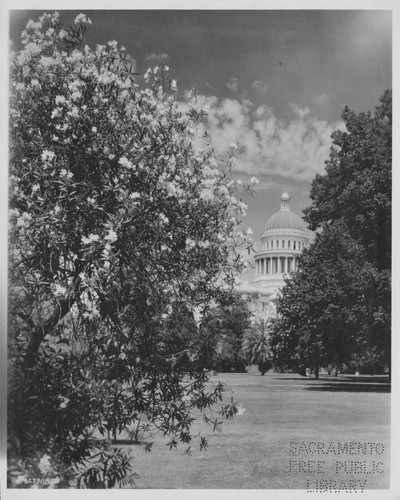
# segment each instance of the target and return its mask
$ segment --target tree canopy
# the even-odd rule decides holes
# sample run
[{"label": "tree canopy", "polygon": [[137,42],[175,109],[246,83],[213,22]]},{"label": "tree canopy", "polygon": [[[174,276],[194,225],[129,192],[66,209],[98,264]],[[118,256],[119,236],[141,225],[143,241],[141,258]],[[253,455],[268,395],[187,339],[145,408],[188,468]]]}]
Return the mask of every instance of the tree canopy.
[{"label": "tree canopy", "polygon": [[307,366],[313,367],[317,376],[319,367],[330,365],[342,366],[345,362],[357,366],[370,364],[372,371],[376,365],[390,366],[390,332],[391,206],[391,92],[385,91],[374,113],[355,113],[346,108],[343,113],[346,130],[333,133],[333,144],[324,175],[317,175],[313,182],[310,196],[313,204],[305,210],[305,218],[311,230],[319,229],[315,240],[299,259],[298,271],[287,280],[277,306],[278,320],[275,324],[271,340],[276,365],[302,370]]},{"label": "tree canopy", "polygon": [[217,371],[228,372],[232,371],[241,372],[246,371],[247,361],[242,348],[242,344],[245,333],[251,325],[251,311],[246,301],[237,295],[233,294],[224,299],[220,304],[210,309],[203,321],[200,330],[199,349],[207,366]]},{"label": "tree canopy", "polygon": [[326,174],[315,176],[310,195],[313,204],[303,212],[311,230],[319,228],[325,223],[336,221],[344,222],[350,235],[362,244],[366,251],[366,256],[380,271],[391,268],[391,179],[392,157],[392,93],[388,89],[381,97],[375,112],[356,113],[345,106],[342,116],[346,127],[345,131],[337,130],[332,137],[333,141],[330,156],[325,166]]},{"label": "tree canopy", "polygon": [[[187,332],[165,334],[168,328],[176,329],[173,317],[179,307],[187,317],[220,299],[231,287],[243,261],[235,249],[242,240],[237,226],[245,212],[245,205],[234,197],[235,186],[230,177],[230,159],[224,164],[217,159],[207,137],[200,148],[193,145],[194,132],[207,111],[193,99],[182,103],[177,100],[176,82],[170,78],[167,67],[149,69],[143,77],[136,76],[130,56],[114,41],[91,49],[84,40],[91,21],[82,13],[68,29],[61,27],[58,14],[45,14],[36,22],[30,21],[22,35],[22,50],[11,55],[10,156],[9,417],[10,485],[17,485],[45,463],[62,488],[79,479],[78,485],[89,487],[110,487],[126,479],[131,471],[128,456],[97,437],[109,431],[121,432],[145,417],[144,432],[158,430],[168,437],[171,449],[182,443],[189,448],[194,438],[190,432],[194,412],[212,411],[216,402],[221,400],[221,385],[209,386],[197,352],[187,340]],[[177,362],[177,350],[185,352],[185,363]],[[232,408],[221,406],[222,415],[232,415]],[[206,440],[199,436],[200,448]]]},{"label": "tree canopy", "polygon": [[270,339],[270,322],[272,325],[272,321],[269,322],[263,319],[258,319],[245,333],[243,339],[242,348],[247,360],[249,364],[253,363],[257,363],[259,371],[263,376],[272,366],[271,360]]}]

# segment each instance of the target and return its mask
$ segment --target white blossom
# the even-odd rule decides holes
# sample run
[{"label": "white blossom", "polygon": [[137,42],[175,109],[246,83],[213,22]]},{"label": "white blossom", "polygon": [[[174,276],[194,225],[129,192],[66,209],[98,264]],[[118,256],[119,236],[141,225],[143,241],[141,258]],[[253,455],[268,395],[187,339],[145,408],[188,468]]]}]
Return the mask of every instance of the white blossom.
[{"label": "white blossom", "polygon": [[212,190],[208,188],[204,188],[200,193],[200,199],[204,200],[205,201],[210,201],[214,200],[214,194]]},{"label": "white blossom", "polygon": [[60,174],[61,176],[66,178],[69,179],[73,177],[73,173],[63,168],[62,170],[61,168]]},{"label": "white blossom", "polygon": [[189,238],[187,238],[186,241],[186,248],[189,249],[193,248],[196,244],[196,243],[193,239]]},{"label": "white blossom", "polygon": [[246,410],[247,409],[243,407],[243,403],[241,402],[237,407],[237,411],[236,415],[238,416],[242,416],[245,412]]},{"label": "white blossom", "polygon": [[48,474],[52,469],[49,455],[45,454],[46,455],[43,455],[38,464],[39,469],[40,469],[43,474]]},{"label": "white blossom", "polygon": [[59,400],[61,400],[61,402],[59,406],[60,409],[65,409],[69,403],[70,401],[71,400],[67,397],[61,395],[60,397],[59,395]]},{"label": "white blossom", "polygon": [[82,93],[79,91],[77,90],[72,93],[71,97],[74,101],[80,99],[82,97]]},{"label": "white blossom", "polygon": [[57,97],[56,95],[55,102],[57,106],[67,103],[66,102],[66,100],[64,96],[60,95],[58,95]]},{"label": "white blossom", "polygon": [[69,110],[67,114],[72,117],[78,117],[79,115],[79,111],[78,107],[75,106],[74,105],[70,111]]},{"label": "white blossom", "polygon": [[55,108],[52,112],[51,117],[52,119],[57,118],[60,116],[61,116],[62,112],[62,108],[56,107],[58,108]]},{"label": "white blossom", "polygon": [[76,23],[74,24],[84,23],[88,24],[92,24],[92,23],[91,19],[87,18],[88,17],[84,14],[82,13],[77,16],[76,17],[74,22]]},{"label": "white blossom", "polygon": [[212,244],[208,241],[200,241],[198,244],[199,247],[204,248],[209,248],[211,245]]},{"label": "white blossom", "polygon": [[42,153],[41,157],[42,161],[47,162],[49,162],[53,160],[55,156],[55,153],[51,151],[48,150],[44,150]]},{"label": "white blossom", "polygon": [[256,185],[260,183],[260,181],[255,177],[251,177],[250,182],[251,185]]},{"label": "white blossom", "polygon": [[121,157],[119,160],[119,164],[120,164],[125,167],[129,169],[133,169],[135,168],[133,164],[125,157]]},{"label": "white blossom", "polygon": [[26,227],[28,224],[31,219],[32,221],[32,216],[31,214],[27,212],[23,212],[17,221],[17,226],[20,227]]},{"label": "white blossom", "polygon": [[67,294],[67,290],[66,287],[65,287],[60,284],[57,283],[52,286],[52,288],[53,292],[56,297],[64,296]]},{"label": "white blossom", "polygon": [[91,243],[99,241],[99,235],[95,234],[91,234],[87,237],[82,236],[82,243],[85,245],[91,244]]},{"label": "white blossom", "polygon": [[117,239],[117,233],[113,230],[109,230],[108,234],[105,237],[105,239],[111,243],[115,242]]}]

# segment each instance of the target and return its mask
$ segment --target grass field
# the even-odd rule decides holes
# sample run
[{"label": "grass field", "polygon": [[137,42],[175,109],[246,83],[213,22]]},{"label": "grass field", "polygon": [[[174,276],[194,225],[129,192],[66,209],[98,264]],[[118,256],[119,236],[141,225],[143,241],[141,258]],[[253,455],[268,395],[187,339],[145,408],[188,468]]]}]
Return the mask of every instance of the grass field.
[{"label": "grass field", "polygon": [[[189,456],[170,451],[161,437],[155,439],[152,453],[145,453],[142,446],[130,446],[140,476],[136,483],[137,488],[230,488],[309,489],[323,487],[330,489],[360,489],[389,488],[390,474],[390,388],[385,377],[343,376],[339,378],[324,376],[319,380],[305,378],[295,374],[281,374],[269,373],[262,377],[255,370],[245,374],[220,374],[212,379],[224,381],[229,389],[225,397],[230,398],[232,390],[235,401],[242,402],[246,410],[244,414],[223,423],[222,432],[214,432],[206,426],[202,428],[209,441],[209,447],[204,451],[195,451]],[[353,442],[347,452],[345,447],[348,442]],[[360,451],[356,447],[355,443],[361,443]],[[335,454],[338,450],[338,442],[342,448]]]}]

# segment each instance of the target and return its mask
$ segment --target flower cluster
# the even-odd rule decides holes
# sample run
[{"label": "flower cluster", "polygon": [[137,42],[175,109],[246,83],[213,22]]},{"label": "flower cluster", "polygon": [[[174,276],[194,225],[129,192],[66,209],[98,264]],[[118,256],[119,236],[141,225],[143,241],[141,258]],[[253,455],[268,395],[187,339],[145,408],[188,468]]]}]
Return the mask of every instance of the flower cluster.
[{"label": "flower cluster", "polygon": [[[82,13],[68,30],[61,28],[58,14],[45,15],[28,25],[22,36],[23,49],[13,56],[11,72],[10,233],[12,326],[15,337],[15,365],[31,369],[38,377],[48,375],[46,383],[32,377],[32,392],[41,386],[49,390],[47,408],[15,406],[15,420],[26,420],[13,431],[33,446],[46,450],[50,443],[63,442],[57,452],[65,460],[83,434],[94,428],[104,430],[104,421],[113,422],[111,394],[119,394],[117,401],[121,408],[116,426],[124,429],[140,413],[146,413],[171,435],[186,443],[185,430],[176,425],[175,415],[164,411],[170,402],[157,398],[171,384],[182,402],[182,422],[190,418],[191,404],[206,394],[206,374],[197,363],[196,352],[187,352],[185,366],[178,369],[172,383],[164,364],[174,370],[179,361],[171,362],[163,335],[165,324],[178,304],[191,314],[210,305],[235,284],[244,264],[236,246],[249,244],[250,234],[245,235],[238,229],[247,206],[233,195],[238,187],[230,177],[232,158],[222,163],[206,141],[199,145],[196,131],[207,110],[195,101],[179,103],[176,80],[170,78],[168,66],[149,69],[143,78],[135,78],[135,63],[115,41],[91,49],[85,43],[85,33],[91,21]],[[185,390],[180,382],[189,372],[197,384]],[[55,429],[66,429],[63,439],[47,435]],[[122,394],[115,390],[128,380],[131,388]],[[54,401],[54,394],[64,394],[64,399]],[[38,468],[48,467],[45,457]],[[82,457],[89,451],[82,444]],[[32,421],[32,415],[46,415]],[[149,380],[160,386],[151,388]],[[107,381],[101,387],[98,379]]]}]

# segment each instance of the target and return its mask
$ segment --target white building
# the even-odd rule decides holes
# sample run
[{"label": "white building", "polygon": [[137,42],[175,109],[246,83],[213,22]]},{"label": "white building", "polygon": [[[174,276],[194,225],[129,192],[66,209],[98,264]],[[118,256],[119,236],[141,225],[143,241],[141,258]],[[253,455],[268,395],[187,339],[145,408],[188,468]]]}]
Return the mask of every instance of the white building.
[{"label": "white building", "polygon": [[238,287],[237,292],[254,300],[253,309],[258,316],[267,317],[274,316],[277,295],[284,284],[284,278],[288,273],[297,269],[297,259],[304,248],[308,246],[309,240],[304,222],[299,216],[290,210],[290,197],[285,191],[281,197],[281,205],[280,210],[271,216],[266,223],[265,230],[261,238],[261,247],[255,252],[255,277],[253,281],[247,284],[243,284]]}]

